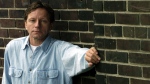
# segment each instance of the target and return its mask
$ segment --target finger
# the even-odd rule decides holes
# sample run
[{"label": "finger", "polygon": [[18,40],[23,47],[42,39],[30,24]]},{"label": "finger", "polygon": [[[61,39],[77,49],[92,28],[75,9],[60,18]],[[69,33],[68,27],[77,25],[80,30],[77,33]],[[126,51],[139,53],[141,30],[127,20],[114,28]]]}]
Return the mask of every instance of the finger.
[{"label": "finger", "polygon": [[89,68],[90,67],[94,65],[94,64],[90,62],[91,63],[88,63]]},{"label": "finger", "polygon": [[93,55],[89,53],[90,54],[86,54],[86,59],[88,62],[97,63],[100,61],[95,57],[97,56],[93,56]]},{"label": "finger", "polygon": [[95,53],[98,54],[98,53],[95,47],[91,47],[90,49]]},{"label": "finger", "polygon": [[100,60],[100,57],[96,54],[98,53],[95,53],[91,50],[89,50],[86,54],[91,57],[91,56],[95,56],[93,57],[97,60]]}]

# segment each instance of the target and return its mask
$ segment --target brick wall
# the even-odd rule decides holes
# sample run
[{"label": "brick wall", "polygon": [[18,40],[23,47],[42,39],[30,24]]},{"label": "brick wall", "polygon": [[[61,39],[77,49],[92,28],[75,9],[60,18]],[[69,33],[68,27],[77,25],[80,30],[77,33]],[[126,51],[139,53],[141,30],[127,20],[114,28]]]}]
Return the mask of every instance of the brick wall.
[{"label": "brick wall", "polygon": [[150,1],[138,0],[139,1],[133,0],[102,0],[93,0],[93,4],[94,18],[95,22],[94,23],[94,27],[95,43],[99,51],[102,52],[101,55],[102,60],[100,64],[96,65],[96,84],[150,84],[150,45],[149,47],[150,42],[149,37],[150,39]]},{"label": "brick wall", "polygon": [[[88,72],[82,74],[74,77],[73,80],[74,84],[150,84],[150,71],[149,73],[150,67],[150,49],[149,44],[150,46],[150,39],[149,41],[150,35],[150,1],[146,0],[140,0],[136,1],[132,0],[41,0],[44,2],[51,4],[52,8],[54,8],[56,21],[55,21],[53,30],[51,31],[51,35],[55,38],[71,42],[78,45],[82,47],[87,47],[96,46],[100,55],[102,59],[101,63],[97,64],[96,67]],[[7,43],[12,39],[28,35],[24,27],[23,16],[25,8],[26,10],[27,5],[36,0],[0,0],[0,78],[2,78],[3,68],[3,64],[4,50]]]}]

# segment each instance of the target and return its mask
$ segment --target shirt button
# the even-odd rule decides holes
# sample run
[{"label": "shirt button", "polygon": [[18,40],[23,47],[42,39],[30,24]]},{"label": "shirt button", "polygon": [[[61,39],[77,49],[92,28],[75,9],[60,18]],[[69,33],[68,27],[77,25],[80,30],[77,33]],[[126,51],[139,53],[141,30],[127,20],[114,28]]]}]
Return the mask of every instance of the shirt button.
[{"label": "shirt button", "polygon": [[28,81],[28,84],[30,84],[30,81]]},{"label": "shirt button", "polygon": [[32,69],[29,70],[32,71]]}]

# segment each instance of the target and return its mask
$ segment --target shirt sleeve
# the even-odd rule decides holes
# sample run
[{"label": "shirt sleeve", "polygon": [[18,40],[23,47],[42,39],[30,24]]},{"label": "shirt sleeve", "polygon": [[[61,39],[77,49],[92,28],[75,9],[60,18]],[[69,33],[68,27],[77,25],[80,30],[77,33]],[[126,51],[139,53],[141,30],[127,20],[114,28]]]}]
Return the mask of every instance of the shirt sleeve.
[{"label": "shirt sleeve", "polygon": [[4,67],[2,80],[2,84],[12,84],[11,81],[11,79],[9,75],[9,70],[10,62],[9,64],[8,52],[9,50],[8,45],[5,50],[4,57]]},{"label": "shirt sleeve", "polygon": [[73,76],[86,71],[89,69],[88,63],[85,59],[85,53],[87,52],[88,48],[81,48],[78,46],[68,43],[63,43],[62,49],[63,53],[62,51],[63,56],[62,57],[62,61],[67,73],[68,73],[68,75],[72,77]]}]

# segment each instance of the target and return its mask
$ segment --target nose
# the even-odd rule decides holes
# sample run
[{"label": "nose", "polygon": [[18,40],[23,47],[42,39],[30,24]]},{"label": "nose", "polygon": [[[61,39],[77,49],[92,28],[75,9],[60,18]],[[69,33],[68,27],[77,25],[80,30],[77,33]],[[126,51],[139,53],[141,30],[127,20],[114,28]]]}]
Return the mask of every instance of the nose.
[{"label": "nose", "polygon": [[38,19],[35,24],[35,26],[37,29],[40,25],[40,21]]}]

